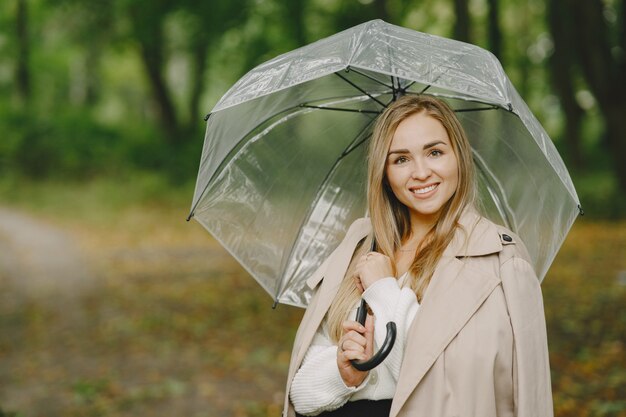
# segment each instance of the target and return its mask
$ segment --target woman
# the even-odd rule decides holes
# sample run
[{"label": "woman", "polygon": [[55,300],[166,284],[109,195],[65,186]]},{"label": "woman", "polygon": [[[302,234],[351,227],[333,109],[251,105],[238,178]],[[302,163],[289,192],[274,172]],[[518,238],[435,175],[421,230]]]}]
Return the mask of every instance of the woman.
[{"label": "woman", "polygon": [[[288,380],[284,414],[339,416],[345,415],[438,417],[443,416],[552,416],[552,404],[545,324],[539,284],[522,243],[510,231],[481,217],[474,208],[475,188],[471,148],[455,113],[443,102],[429,95],[405,96],[388,106],[375,125],[368,157],[368,202],[370,219],[356,220],[340,245],[306,283],[315,291],[296,336]],[[369,372],[360,372],[350,366],[350,359],[368,359],[385,338],[385,324],[392,319],[398,326],[398,335],[391,353],[380,366]],[[352,320],[360,297],[365,298],[372,311],[364,327]],[[377,251],[368,251],[373,234]]]}]

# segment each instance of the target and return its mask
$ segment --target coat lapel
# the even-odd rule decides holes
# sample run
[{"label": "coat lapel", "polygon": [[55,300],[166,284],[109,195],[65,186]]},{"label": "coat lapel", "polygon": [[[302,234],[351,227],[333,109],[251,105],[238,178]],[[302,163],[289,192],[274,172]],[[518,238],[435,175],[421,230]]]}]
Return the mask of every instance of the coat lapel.
[{"label": "coat lapel", "polygon": [[457,231],[455,237],[444,253],[435,271],[421,305],[407,335],[407,344],[404,358],[390,415],[395,416],[446,347],[458,333],[499,283],[501,279],[492,273],[473,269],[463,261],[463,257],[486,255],[499,252],[502,248],[495,226],[471,212],[466,212],[462,217],[460,222],[463,228]]},{"label": "coat lapel", "polygon": [[483,274],[477,271],[469,270],[460,259],[453,258],[444,258],[440,262],[436,273],[432,279],[428,290],[408,333],[404,359],[399,377],[391,415],[395,415],[445,348],[499,283],[499,279],[494,274]]}]

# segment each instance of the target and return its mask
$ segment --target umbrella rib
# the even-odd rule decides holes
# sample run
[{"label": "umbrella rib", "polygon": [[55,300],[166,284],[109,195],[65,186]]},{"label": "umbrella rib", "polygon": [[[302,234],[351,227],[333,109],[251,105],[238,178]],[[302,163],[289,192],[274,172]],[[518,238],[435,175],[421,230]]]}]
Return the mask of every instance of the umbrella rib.
[{"label": "umbrella rib", "polygon": [[[262,121],[249,130],[233,147],[228,153],[228,156],[235,149],[247,138],[250,133],[255,130],[260,126],[272,119],[282,114],[288,113],[298,108],[311,108],[313,107],[310,105],[301,104],[285,109],[279,113],[272,116]],[[209,187],[216,175],[218,171],[217,170],[205,185],[196,202],[192,206],[191,210],[186,220],[189,221],[193,218],[196,209],[200,203],[204,194]],[[365,114],[369,113],[380,114],[380,112],[370,111],[361,111],[359,112]],[[325,107],[319,107],[322,109],[329,109],[331,108]]]},{"label": "umbrella rib", "polygon": [[379,84],[388,88],[394,89],[393,88],[393,87],[388,85],[381,81],[375,78],[364,73],[359,71],[352,67],[347,67],[346,70],[352,72],[354,72],[373,81],[378,83]]},{"label": "umbrella rib", "polygon": [[[512,218],[509,213],[513,211],[504,198],[500,198],[506,194],[500,183],[494,179],[495,176],[488,167],[481,156],[472,148],[472,154],[475,165],[478,171],[482,173],[485,179],[487,189],[501,217],[505,222],[507,227],[513,230],[517,230],[517,225],[514,218]],[[495,188],[499,192],[496,194],[494,190]]]},{"label": "umbrella rib", "polygon": [[[362,135],[371,125],[376,119],[375,118],[370,120],[359,132],[355,137],[355,138],[342,153],[338,158],[335,164],[337,166],[338,162],[351,153],[371,137],[371,133],[367,135],[361,140],[354,144],[354,141]],[[323,183],[327,180],[325,179]]]},{"label": "umbrella rib", "polygon": [[[400,87],[400,80],[392,75],[391,78],[391,80],[393,88],[393,95],[392,93],[393,100],[391,101],[396,101],[399,96],[398,92],[403,92]],[[396,80],[397,82],[397,87],[396,84]]]},{"label": "umbrella rib", "polygon": [[357,85],[337,72],[335,72],[335,74],[352,86],[361,92],[369,97],[376,102],[382,106],[386,108],[387,106],[382,102],[373,96],[368,92]]},{"label": "umbrella rib", "polygon": [[[433,81],[422,90],[419,94],[423,94],[444,75],[452,68],[452,64],[451,66],[446,67],[445,71],[441,72]],[[456,58],[456,60],[454,60],[454,64],[458,63],[464,56],[463,54],[458,54]]]},{"label": "umbrella rib", "polygon": [[[514,113],[512,109],[510,103],[506,106],[491,103],[459,95],[448,94],[442,93],[432,93],[430,94],[436,97],[452,100],[457,100],[465,102],[469,102],[473,103],[482,104],[488,107],[495,107],[496,109],[500,109],[512,113]],[[419,92],[407,91],[406,94],[411,95],[415,95],[417,96],[423,93]]]},{"label": "umbrella rib", "polygon": [[369,134],[360,141],[355,144],[354,146],[350,147],[343,152],[340,156],[337,161],[339,161],[350,154],[351,153],[355,150],[362,144],[368,140],[373,135]]},{"label": "umbrella rib", "polygon": [[492,110],[496,110],[500,108],[497,106],[490,106],[488,107],[469,108],[461,109],[454,109],[454,111],[458,113],[467,112],[481,111]]},{"label": "umbrella rib", "polygon": [[[277,117],[281,115],[286,114],[293,110],[298,108],[300,106],[294,106],[284,110],[265,119],[258,123],[239,139],[234,145],[222,159],[220,166],[224,163],[225,158],[227,158],[234,150],[237,154],[239,151],[239,147],[243,142],[251,133],[264,124]],[[211,177],[206,183],[196,202],[194,203],[186,221],[190,221],[194,217],[195,211],[200,203],[204,195],[211,184],[216,177],[219,177],[221,170],[218,168]],[[229,161],[233,159],[234,157],[229,158]]]},{"label": "umbrella rib", "polygon": [[[307,213],[304,217],[298,230],[299,230],[298,234],[291,249],[287,259],[291,259],[296,246],[302,234],[304,225],[310,217],[318,202],[321,196],[320,191],[329,180],[343,158],[352,152],[365,142],[372,134],[368,135],[363,139],[354,144],[357,139],[367,130],[376,119],[372,118],[359,132],[340,156],[336,160],[331,168],[327,173],[317,190],[314,201],[311,204]],[[276,297],[279,298],[287,282],[280,282],[283,280],[278,280],[278,291],[275,291]]]},{"label": "umbrella rib", "polygon": [[371,110],[349,109],[345,108],[329,107],[315,106],[313,105],[301,104],[300,107],[324,110],[332,110],[336,111],[353,112],[359,113],[374,114],[380,114],[380,112],[379,111]]}]

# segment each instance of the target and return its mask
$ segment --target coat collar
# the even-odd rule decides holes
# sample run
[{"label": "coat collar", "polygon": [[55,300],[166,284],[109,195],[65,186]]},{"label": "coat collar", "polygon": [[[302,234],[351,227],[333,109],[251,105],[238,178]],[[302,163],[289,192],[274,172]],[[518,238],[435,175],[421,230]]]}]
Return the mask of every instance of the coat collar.
[{"label": "coat collar", "polygon": [[[457,228],[453,238],[443,254],[444,257],[454,257],[483,256],[502,251],[502,243],[496,225],[478,214],[473,208],[468,208],[463,211],[458,223],[461,227]],[[344,240],[340,246],[347,246],[353,250],[359,242],[369,234],[372,228],[369,218],[360,218],[353,223],[348,231]],[[324,268],[320,268],[319,273],[312,276],[307,282],[308,286],[312,289],[316,286],[323,277]],[[328,257],[327,262],[331,259]]]},{"label": "coat collar", "polygon": [[502,243],[496,225],[478,214],[473,208],[467,208],[462,214],[459,220],[460,227],[457,228],[453,238],[443,254],[444,257],[454,257],[483,256],[502,251]]}]

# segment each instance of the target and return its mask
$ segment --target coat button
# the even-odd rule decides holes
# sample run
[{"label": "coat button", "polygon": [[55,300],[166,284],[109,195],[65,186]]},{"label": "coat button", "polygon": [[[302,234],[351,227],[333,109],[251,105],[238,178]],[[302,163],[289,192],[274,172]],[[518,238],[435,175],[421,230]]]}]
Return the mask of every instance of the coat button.
[{"label": "coat button", "polygon": [[506,234],[502,234],[502,239],[507,242],[512,242],[512,237]]}]

